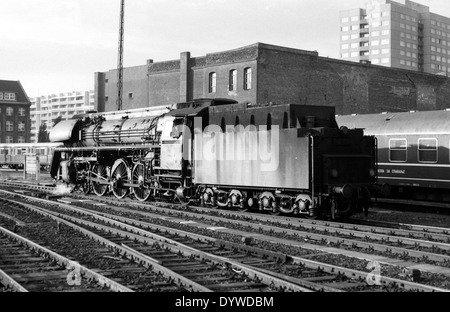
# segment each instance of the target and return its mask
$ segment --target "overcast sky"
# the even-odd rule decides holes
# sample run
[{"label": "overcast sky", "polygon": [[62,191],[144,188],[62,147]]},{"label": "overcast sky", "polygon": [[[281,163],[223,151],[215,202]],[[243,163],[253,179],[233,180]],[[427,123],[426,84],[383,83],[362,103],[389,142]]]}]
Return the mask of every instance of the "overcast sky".
[{"label": "overcast sky", "polygon": [[[155,62],[178,59],[181,52],[190,51],[192,57],[203,56],[209,53],[234,49],[259,42],[270,44],[319,52],[320,56],[338,58],[339,46],[339,11],[364,6],[366,0],[125,0],[125,28],[124,67],[142,65],[152,58]],[[55,93],[94,89],[94,73],[117,68],[120,0],[0,0],[0,80],[20,80],[29,97]],[[417,0],[416,2],[429,6],[431,12],[450,17],[450,0]]]}]

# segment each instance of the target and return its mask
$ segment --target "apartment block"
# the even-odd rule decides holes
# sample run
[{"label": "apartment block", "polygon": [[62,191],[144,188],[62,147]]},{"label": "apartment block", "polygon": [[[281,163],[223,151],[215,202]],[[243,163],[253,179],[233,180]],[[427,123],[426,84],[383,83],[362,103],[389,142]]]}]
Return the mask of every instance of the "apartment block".
[{"label": "apartment block", "polygon": [[77,91],[54,94],[32,98],[31,99],[31,143],[38,142],[39,130],[42,124],[46,126],[46,131],[50,131],[57,119],[67,120],[74,116],[74,115],[81,114],[94,110],[94,90],[89,91]]},{"label": "apartment block", "polygon": [[366,3],[367,7],[340,11],[340,58],[345,60],[411,70],[448,76],[450,71],[450,18],[430,12],[430,7],[412,1],[371,0]]}]

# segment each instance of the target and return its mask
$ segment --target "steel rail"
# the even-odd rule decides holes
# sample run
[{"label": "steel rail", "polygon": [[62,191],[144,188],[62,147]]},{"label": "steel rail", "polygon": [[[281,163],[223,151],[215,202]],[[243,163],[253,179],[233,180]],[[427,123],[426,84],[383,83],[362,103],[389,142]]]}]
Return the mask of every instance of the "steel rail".
[{"label": "steel rail", "polygon": [[[348,277],[355,278],[365,279],[369,273],[346,268],[338,266],[315,261],[293,256],[288,257],[293,259],[294,263],[301,264],[310,269],[321,270],[333,275],[343,274]],[[389,277],[381,276],[381,281],[384,285],[395,284],[405,289],[410,290],[434,291],[437,292],[450,292],[450,290],[440,288],[421,284]],[[176,233],[180,233],[192,236],[193,234],[196,239],[215,241],[218,241],[213,238],[208,238],[204,236],[180,230],[176,230],[165,227],[144,222],[124,217],[121,217],[104,213],[98,213],[100,214],[108,215],[108,218],[117,218],[133,224],[138,224],[141,226],[150,226],[157,229],[169,231]],[[277,276],[277,274],[269,271],[257,268],[251,268],[252,270],[274,276]],[[306,281],[294,279],[292,282],[297,283],[305,287],[310,287],[310,284]],[[245,265],[237,263],[236,267],[240,269],[245,268]],[[166,241],[168,240],[165,236],[160,236],[160,241]],[[183,245],[175,241],[170,240],[168,241],[172,244]],[[325,287],[317,284],[315,290]],[[89,213],[88,209],[80,208],[75,209],[80,209]],[[221,259],[223,257],[212,255],[215,258]],[[233,265],[228,259],[224,258],[224,261],[229,262]],[[187,248],[192,249],[191,247],[187,246]],[[203,252],[202,253],[210,255],[210,254]]]},{"label": "steel rail", "polygon": [[[46,209],[34,207],[31,205],[17,201],[9,200],[23,206],[51,217],[62,218],[71,220],[72,222],[76,222],[112,233],[118,234],[124,237],[129,237],[135,240],[151,244],[156,242],[161,243],[166,243],[168,247],[172,249],[176,252],[181,252],[189,256],[197,256],[223,266],[232,266],[245,273],[249,276],[253,276],[267,285],[272,285],[281,289],[287,289],[297,292],[309,292],[312,290],[299,285],[271,275],[260,272],[251,267],[245,265],[231,259],[221,257],[196,249],[173,240],[141,229],[122,222],[116,221],[88,211],[84,209],[65,204],[59,204],[60,207],[84,214],[125,229],[126,231],[116,229],[88,221],[72,217],[56,212],[49,211]],[[158,263],[151,261],[151,264],[164,272],[170,272],[171,277],[175,276],[177,278],[188,284],[194,283],[196,288],[202,288],[198,291],[212,291],[207,288],[189,280],[178,274],[162,266]],[[140,261],[149,262],[148,256],[144,255],[138,251],[134,251],[132,255]],[[122,250],[126,255],[130,248],[128,247],[119,246],[113,243],[118,250]],[[30,199],[48,203],[47,200],[36,198]],[[81,228],[85,232],[91,232]],[[94,234],[84,233],[90,236]],[[150,238],[155,236],[156,239]],[[55,204],[53,201],[49,203]],[[69,223],[72,227],[74,225]]]},{"label": "steel rail", "polygon": [[[231,259],[218,256],[196,249],[163,236],[143,230],[137,227],[99,215],[99,214],[88,211],[84,209],[65,204],[60,204],[60,206],[73,211],[85,214],[98,219],[104,222],[107,222],[123,228],[131,232],[122,231],[108,227],[104,227],[104,230],[116,233],[122,236],[129,236],[136,240],[152,244],[156,242],[161,242],[166,243],[168,247],[172,249],[176,252],[181,252],[189,256],[196,256],[213,262],[216,264],[233,266],[244,272],[248,275],[252,275],[259,280],[268,285],[273,285],[276,287],[288,289],[298,292],[310,292],[311,290],[288,281],[256,271],[254,268],[247,266]],[[103,226],[84,220],[79,219],[78,221],[88,225],[97,227],[99,228]],[[134,235],[129,232],[136,233],[138,234]]]},{"label": "steel rail", "polygon": [[[337,266],[314,261],[301,258],[297,257],[289,257],[293,259],[295,263],[302,264],[309,268],[318,270],[322,270],[331,274],[343,274],[348,277],[366,278],[368,274],[367,272],[358,271]],[[384,284],[396,284],[406,289],[415,290],[419,289],[425,291],[442,291],[446,292],[450,290],[415,283],[403,280],[393,278],[385,277],[380,277]],[[131,219],[131,222],[141,224],[149,224],[144,222]],[[190,235],[194,235],[192,233],[181,231]],[[167,241],[167,238],[163,237],[162,239]],[[194,234],[197,238],[200,235]],[[82,208],[75,208],[84,210],[86,210]],[[151,213],[143,213],[148,215]],[[253,269],[258,270],[257,267]],[[211,241],[216,239],[210,239]],[[176,230],[179,232],[181,230]]]},{"label": "steel rail", "polygon": [[[324,263],[293,256],[293,263],[301,264],[308,268],[313,269],[320,270],[336,274],[344,274],[347,276],[352,276],[355,278],[366,279],[369,273],[363,273],[359,271],[351,269]],[[393,278],[380,275],[380,280],[383,285],[395,284],[405,289],[410,290],[418,290],[430,292],[450,292],[450,290],[436,287],[398,279]]]},{"label": "steel rail", "polygon": [[[357,240],[307,232],[302,233],[297,230],[295,230],[284,228],[276,228],[275,226],[263,225],[246,221],[226,219],[225,222],[242,226],[248,226],[256,230],[261,230],[272,231],[275,233],[292,235],[294,237],[316,240],[316,241],[331,242],[337,244],[343,244],[350,247],[359,248],[365,248],[369,250],[375,250],[383,252],[392,253],[395,251],[399,254],[407,256],[412,256],[417,258],[426,259],[439,262],[450,262],[450,256],[415,250],[395,246],[385,245]],[[219,217],[202,215],[203,218],[207,217],[208,218],[215,221],[225,221]],[[396,240],[386,240],[386,242],[393,243],[398,243],[405,238],[391,237]],[[198,217],[199,214],[183,211],[184,214],[187,214],[193,217]],[[371,233],[367,233],[361,238],[370,238]],[[142,207],[149,206],[143,204],[133,203]],[[342,234],[338,231],[335,231],[335,234]],[[431,246],[439,244],[432,242]],[[346,231],[347,235],[352,232]],[[153,208],[158,209],[158,207],[152,206]]]},{"label": "steel rail", "polygon": [[72,266],[79,268],[81,273],[87,277],[96,280],[100,284],[106,285],[108,287],[112,290],[118,292],[134,292],[127,287],[120,284],[84,266],[74,262],[69,259],[50,250],[28,239],[18,235],[0,226],[0,232],[18,242],[27,246],[32,250],[36,250],[47,255],[61,265],[64,265],[65,267]]},{"label": "steel rail", "polygon": [[[154,271],[162,272],[166,277],[173,278],[178,281],[179,285],[184,286],[188,285],[188,287],[195,291],[207,292],[211,290],[188,279],[171,270],[166,268],[153,259],[135,250],[133,250],[126,246],[122,246],[108,240],[84,228],[64,219],[65,218],[99,229],[130,237],[132,234],[128,232],[118,230],[80,219],[49,211],[45,209],[32,206],[32,205],[13,200],[7,200],[23,206],[37,213],[55,220],[55,221],[63,223],[73,228],[87,236],[113,249],[120,251],[121,254],[131,258],[131,260],[143,263],[148,267],[153,267]],[[34,200],[45,201],[41,199],[33,198]],[[138,239],[137,235],[132,237]]]},{"label": "steel rail", "polygon": [[12,278],[5,272],[1,269],[0,270],[0,284],[2,284],[6,287],[8,287],[17,292],[29,292],[26,289]]}]

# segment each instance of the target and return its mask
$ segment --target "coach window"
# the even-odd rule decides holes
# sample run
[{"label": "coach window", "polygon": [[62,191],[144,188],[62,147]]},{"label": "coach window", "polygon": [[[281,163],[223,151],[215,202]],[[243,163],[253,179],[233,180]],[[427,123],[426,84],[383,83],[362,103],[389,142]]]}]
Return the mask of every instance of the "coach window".
[{"label": "coach window", "polygon": [[405,139],[390,139],[389,142],[389,160],[392,162],[406,162],[407,158],[407,140]]},{"label": "coach window", "polygon": [[250,90],[252,87],[252,72],[251,68],[245,68],[244,71],[244,90]]},{"label": "coach window", "polygon": [[418,161],[421,162],[432,163],[436,163],[438,159],[437,154],[438,150],[437,145],[437,139],[429,138],[431,139],[419,139],[418,142]]},{"label": "coach window", "polygon": [[215,93],[216,91],[216,78],[217,80],[216,74],[217,73],[213,72],[209,74],[209,93]]}]

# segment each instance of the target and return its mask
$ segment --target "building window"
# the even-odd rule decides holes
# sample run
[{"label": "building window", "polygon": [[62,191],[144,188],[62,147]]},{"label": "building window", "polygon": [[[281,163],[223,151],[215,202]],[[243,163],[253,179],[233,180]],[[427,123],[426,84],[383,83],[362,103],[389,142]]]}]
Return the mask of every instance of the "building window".
[{"label": "building window", "polygon": [[11,107],[7,107],[6,110],[6,115],[8,116],[12,116],[14,111],[15,110]]},{"label": "building window", "polygon": [[13,137],[11,136],[6,136],[6,143],[13,143]]},{"label": "building window", "polygon": [[18,111],[18,115],[21,116],[25,116],[25,109],[23,108],[19,108]]},{"label": "building window", "polygon": [[418,142],[418,158],[419,162],[423,162],[436,163],[437,161],[437,139],[419,139]]},{"label": "building window", "polygon": [[405,139],[390,139],[389,142],[389,160],[392,162],[406,162],[407,158],[407,140]]},{"label": "building window", "polygon": [[229,75],[229,91],[233,91],[236,90],[237,86],[237,72],[234,68],[233,70],[230,70]]},{"label": "building window", "polygon": [[213,72],[209,74],[209,93],[212,93],[216,92],[216,74],[217,73]]},{"label": "building window", "polygon": [[244,71],[244,89],[246,90],[250,90],[252,87],[252,72],[251,68],[245,68]]},{"label": "building window", "polygon": [[6,121],[6,131],[7,131],[11,132],[14,131],[14,123],[11,121]]},{"label": "building window", "polygon": [[19,123],[18,121],[18,131],[21,132],[25,132],[25,122],[20,121]]},{"label": "building window", "polygon": [[131,93],[128,93],[128,98],[131,98],[129,99],[133,98],[133,93],[129,92]]},{"label": "building window", "polygon": [[15,93],[11,93],[5,92],[4,95],[4,100],[10,100],[12,101],[16,99],[16,97]]},{"label": "building window", "polygon": [[18,143],[25,143],[25,138],[23,136],[19,136],[18,139]]},{"label": "building window", "polygon": [[105,102],[107,102],[109,98],[108,96],[105,96]]},{"label": "building window", "polygon": [[3,100],[3,92],[0,92],[0,100]]}]

